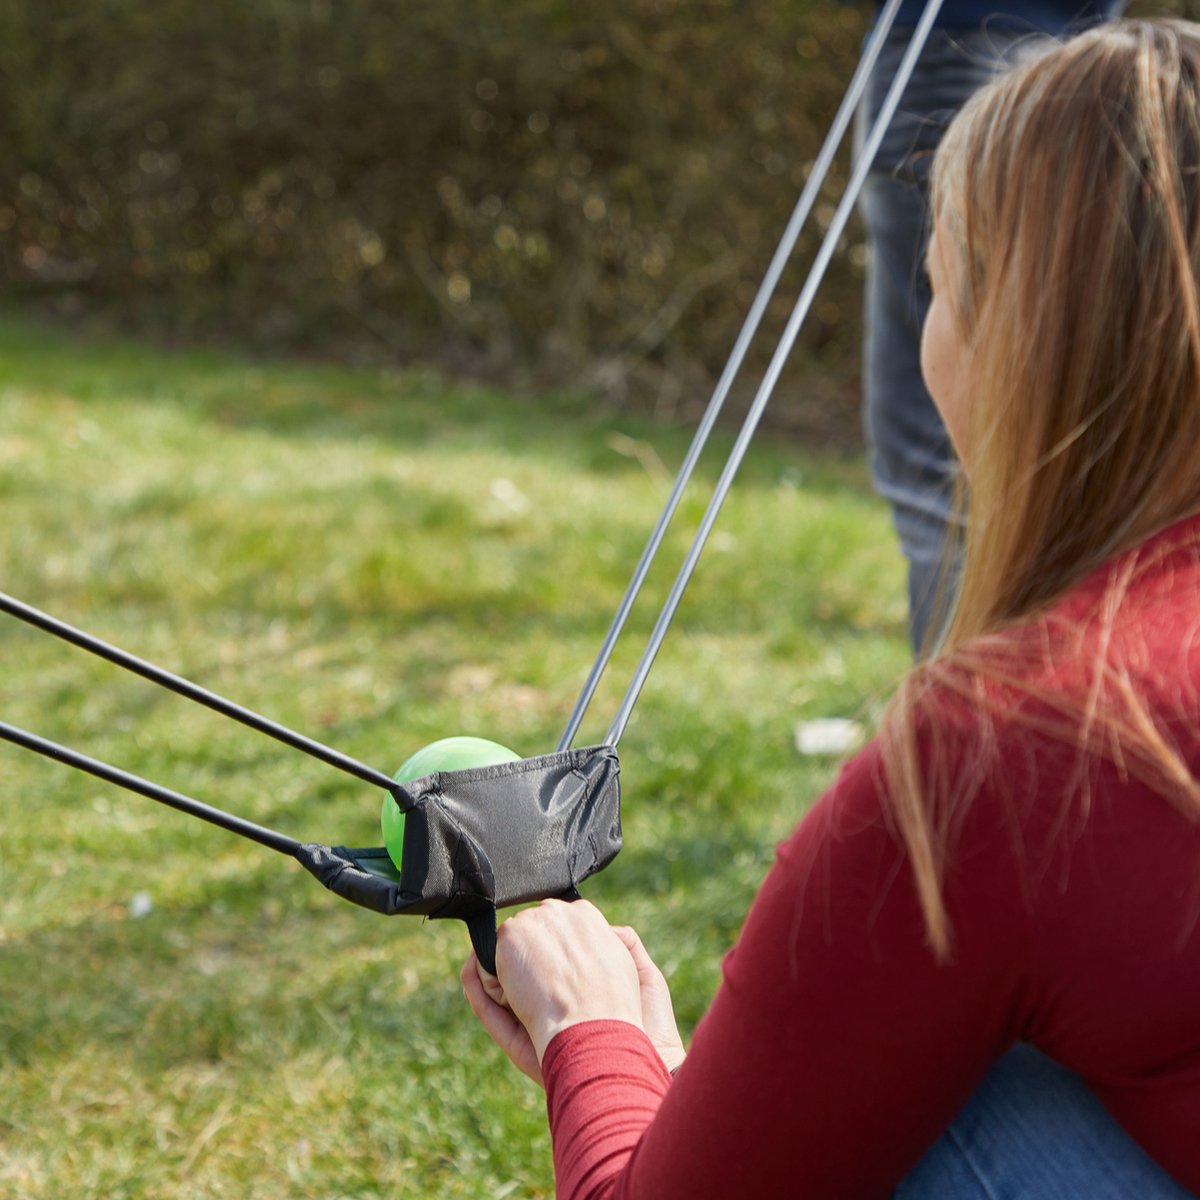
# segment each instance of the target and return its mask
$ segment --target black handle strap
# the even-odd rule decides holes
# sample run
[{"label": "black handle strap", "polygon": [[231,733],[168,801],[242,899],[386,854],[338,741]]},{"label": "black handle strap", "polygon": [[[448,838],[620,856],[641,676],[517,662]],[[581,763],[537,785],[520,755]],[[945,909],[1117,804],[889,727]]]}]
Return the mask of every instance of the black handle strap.
[{"label": "black handle strap", "polygon": [[[489,974],[496,975],[497,925],[496,912],[494,908],[489,911],[484,911],[462,918],[468,929],[474,951],[479,962]],[[572,887],[559,898],[572,902],[582,898],[578,889]]]},{"label": "black handle strap", "polygon": [[481,966],[490,974],[496,975],[497,923],[496,912],[494,908],[489,911],[483,911],[474,915],[464,918],[476,956]]}]

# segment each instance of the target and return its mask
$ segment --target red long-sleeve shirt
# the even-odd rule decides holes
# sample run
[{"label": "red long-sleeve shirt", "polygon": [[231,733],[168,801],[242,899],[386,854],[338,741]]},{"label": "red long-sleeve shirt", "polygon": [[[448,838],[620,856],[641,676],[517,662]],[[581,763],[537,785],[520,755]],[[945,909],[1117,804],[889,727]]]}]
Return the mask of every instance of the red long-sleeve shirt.
[{"label": "red long-sleeve shirt", "polygon": [[[869,744],[782,845],[723,968],[723,981],[673,1082],[640,1030],[620,1022],[590,1022],[566,1029],[551,1042],[543,1061],[559,1200],[613,1198],[886,1197],[940,1134],[1000,1055],[1021,1039],[1078,1073],[1130,1134],[1185,1186],[1200,1193],[1200,826],[1107,756],[1084,759],[1064,742],[999,716],[990,753],[980,751],[977,715],[962,699],[940,697],[938,753],[952,775],[975,772],[981,785],[953,842],[943,892],[952,927],[953,958],[940,964],[930,950],[911,872],[884,790],[879,745]],[[1087,685],[1105,627],[1104,604],[1115,578],[1128,572],[1128,587],[1105,651],[1196,775],[1200,768],[1200,518],[1183,522],[1094,573],[1057,605],[1038,631],[1051,648],[1036,664],[1035,690],[1071,692]]]}]

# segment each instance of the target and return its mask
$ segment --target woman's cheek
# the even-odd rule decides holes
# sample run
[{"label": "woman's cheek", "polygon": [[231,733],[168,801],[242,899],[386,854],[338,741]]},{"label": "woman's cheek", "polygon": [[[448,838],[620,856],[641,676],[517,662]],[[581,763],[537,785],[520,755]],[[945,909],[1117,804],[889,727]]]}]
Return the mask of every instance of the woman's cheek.
[{"label": "woman's cheek", "polygon": [[945,304],[935,295],[927,314],[922,333],[920,352],[921,372],[927,388],[942,418],[952,442],[961,455],[962,435],[965,431],[965,414],[961,411],[963,390],[959,376],[965,358],[956,325]]}]

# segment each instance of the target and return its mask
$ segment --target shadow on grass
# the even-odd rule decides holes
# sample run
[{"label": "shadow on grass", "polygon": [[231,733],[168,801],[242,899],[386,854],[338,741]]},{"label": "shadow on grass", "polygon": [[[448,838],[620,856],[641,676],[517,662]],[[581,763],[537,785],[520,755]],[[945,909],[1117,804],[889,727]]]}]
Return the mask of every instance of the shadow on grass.
[{"label": "shadow on grass", "polygon": [[[413,451],[432,444],[477,445],[518,458],[554,458],[600,476],[649,471],[668,481],[683,458],[694,430],[604,408],[583,393],[545,392],[523,396],[455,382],[428,370],[373,370],[257,361],[206,351],[163,351],[107,335],[94,340],[23,322],[10,314],[0,314],[0,387],[36,387],[83,402],[106,400],[181,407],[222,428],[255,430],[302,439],[370,439]],[[825,456],[806,466],[804,485],[818,495],[869,491],[858,457]],[[779,483],[779,449],[793,462],[804,452],[773,433],[761,437],[739,473],[740,488],[773,487]],[[716,433],[695,477],[711,489],[733,442],[731,421]]]}]

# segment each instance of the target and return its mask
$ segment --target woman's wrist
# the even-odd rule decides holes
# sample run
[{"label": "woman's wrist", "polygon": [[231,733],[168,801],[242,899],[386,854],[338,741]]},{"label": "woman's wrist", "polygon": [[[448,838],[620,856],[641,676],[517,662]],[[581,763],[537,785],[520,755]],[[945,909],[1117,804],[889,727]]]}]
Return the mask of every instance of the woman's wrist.
[{"label": "woman's wrist", "polygon": [[539,1064],[543,1061],[546,1052],[553,1040],[560,1034],[573,1027],[591,1023],[619,1022],[631,1026],[647,1036],[641,1022],[627,1016],[601,1015],[579,1015],[570,1017],[565,1017],[555,1021],[542,1023],[536,1032],[530,1030],[530,1036],[535,1048]]}]

